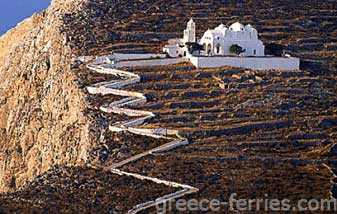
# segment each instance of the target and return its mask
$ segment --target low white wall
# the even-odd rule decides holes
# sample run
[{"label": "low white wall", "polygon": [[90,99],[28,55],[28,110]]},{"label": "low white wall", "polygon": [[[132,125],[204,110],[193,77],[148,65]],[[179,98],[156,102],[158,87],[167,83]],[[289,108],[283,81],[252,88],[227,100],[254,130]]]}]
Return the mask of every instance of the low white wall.
[{"label": "low white wall", "polygon": [[114,56],[112,57],[115,57],[120,60],[132,60],[143,59],[160,58],[166,58],[166,54],[126,54],[116,53],[112,55]]},{"label": "low white wall", "polygon": [[144,66],[158,66],[167,65],[176,64],[189,61],[187,60],[189,59],[181,58],[169,58],[165,59],[159,59],[147,60],[129,61],[123,61],[119,62],[116,64],[112,65],[112,67],[120,68],[123,67]]},{"label": "low white wall", "polygon": [[300,67],[300,59],[291,57],[292,58],[274,57],[200,57],[190,56],[190,62],[198,68],[213,68],[227,66],[240,67],[249,69],[260,70],[298,70]]}]

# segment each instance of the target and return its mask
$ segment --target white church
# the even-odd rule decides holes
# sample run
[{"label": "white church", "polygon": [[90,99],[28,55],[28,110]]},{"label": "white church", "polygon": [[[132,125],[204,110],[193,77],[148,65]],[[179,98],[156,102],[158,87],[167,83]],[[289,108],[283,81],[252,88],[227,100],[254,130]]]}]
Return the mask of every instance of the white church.
[{"label": "white church", "polygon": [[238,22],[234,23],[228,28],[223,24],[213,29],[209,29],[205,32],[200,40],[197,40],[196,35],[196,25],[192,18],[187,24],[187,27],[184,31],[184,36],[182,40],[173,40],[169,41],[170,44],[165,46],[163,50],[166,53],[171,57],[186,56],[186,52],[185,43],[197,43],[203,46],[203,50],[201,54],[208,56],[237,56],[229,50],[232,45],[239,45],[243,50],[242,56],[264,56],[264,47],[263,42],[258,39],[258,34],[257,30],[250,25],[245,26]]},{"label": "white church", "polygon": [[[186,57],[196,68],[211,68],[227,66],[240,67],[251,69],[264,70],[298,70],[300,67],[300,59],[286,55],[281,57],[267,56],[265,54],[265,47],[262,41],[258,39],[258,31],[249,24],[245,26],[241,23],[237,22],[227,27],[223,24],[220,25],[213,29],[208,29],[203,35],[201,39],[196,39],[196,25],[192,18],[187,22],[187,28],[184,30],[183,39],[172,39],[168,41],[168,45],[164,45],[163,52],[165,53],[170,57]],[[189,54],[188,45],[192,43],[196,43],[203,49]],[[231,48],[234,44],[241,47],[240,54],[232,52]]]}]

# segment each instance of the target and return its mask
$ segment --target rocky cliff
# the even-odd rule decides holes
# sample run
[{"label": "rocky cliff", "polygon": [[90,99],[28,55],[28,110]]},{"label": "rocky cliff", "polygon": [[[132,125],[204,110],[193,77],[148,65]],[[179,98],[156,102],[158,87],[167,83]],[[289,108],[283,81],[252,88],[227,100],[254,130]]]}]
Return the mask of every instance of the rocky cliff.
[{"label": "rocky cliff", "polygon": [[74,84],[75,76],[70,69],[73,50],[67,44],[67,34],[61,31],[63,23],[62,18],[66,12],[78,10],[84,1],[62,1],[54,0],[49,8],[45,11],[34,15],[0,38],[0,165],[0,192],[14,190],[26,181],[56,165],[77,165],[83,163],[86,159],[86,147],[88,143],[88,125],[82,114],[83,102],[83,97],[77,86]]}]

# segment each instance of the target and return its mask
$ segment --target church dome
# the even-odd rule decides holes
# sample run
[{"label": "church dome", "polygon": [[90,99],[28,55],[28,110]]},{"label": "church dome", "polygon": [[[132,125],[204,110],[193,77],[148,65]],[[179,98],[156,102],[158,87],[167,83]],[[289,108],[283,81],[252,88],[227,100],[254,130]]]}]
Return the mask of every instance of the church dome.
[{"label": "church dome", "polygon": [[249,29],[253,28],[251,24],[248,24],[248,26],[247,24],[245,28]]},{"label": "church dome", "polygon": [[222,30],[227,28],[226,27],[224,24],[220,24],[219,26],[214,29],[218,30]]},{"label": "church dome", "polygon": [[238,22],[236,22],[230,26],[230,30],[237,32],[239,31],[243,31],[244,29],[244,25]]}]

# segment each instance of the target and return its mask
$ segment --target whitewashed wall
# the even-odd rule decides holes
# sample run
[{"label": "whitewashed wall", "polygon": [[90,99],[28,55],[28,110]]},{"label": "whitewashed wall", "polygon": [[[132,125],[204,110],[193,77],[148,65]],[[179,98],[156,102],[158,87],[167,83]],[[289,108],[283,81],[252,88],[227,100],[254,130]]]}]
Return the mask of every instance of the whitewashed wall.
[{"label": "whitewashed wall", "polygon": [[260,70],[298,70],[300,67],[300,59],[291,57],[292,58],[274,57],[217,57],[199,57],[189,56],[191,63],[198,68],[213,68],[227,66],[240,67],[249,69]]},{"label": "whitewashed wall", "polygon": [[147,60],[143,60],[127,61],[123,61],[119,62],[116,64],[112,65],[112,67],[119,68],[125,67],[142,66],[156,66],[167,65],[176,64],[189,61],[185,58],[169,58],[167,59],[156,59],[150,60],[152,59]]},{"label": "whitewashed wall", "polygon": [[143,59],[160,58],[166,58],[166,54],[128,54],[116,53],[112,56],[115,57],[120,60],[136,60]]}]

